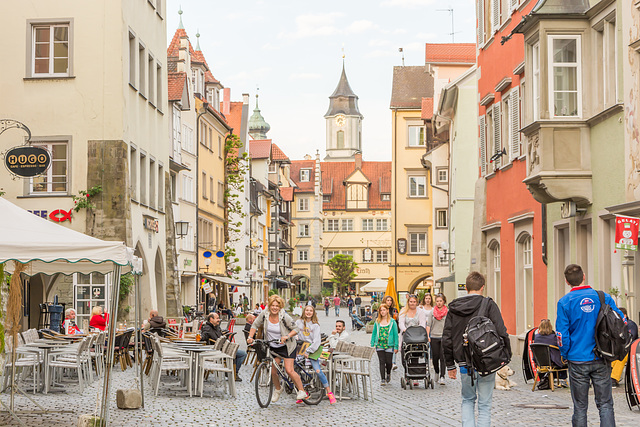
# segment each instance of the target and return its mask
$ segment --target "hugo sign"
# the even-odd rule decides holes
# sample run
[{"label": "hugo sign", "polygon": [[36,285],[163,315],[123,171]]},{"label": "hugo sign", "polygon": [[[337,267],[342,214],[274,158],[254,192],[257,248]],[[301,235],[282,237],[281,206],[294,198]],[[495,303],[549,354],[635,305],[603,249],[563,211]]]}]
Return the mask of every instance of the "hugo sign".
[{"label": "hugo sign", "polygon": [[5,165],[10,172],[19,177],[34,177],[42,174],[47,170],[51,163],[51,157],[49,151],[44,148],[35,146],[21,146],[10,149],[5,156]]}]

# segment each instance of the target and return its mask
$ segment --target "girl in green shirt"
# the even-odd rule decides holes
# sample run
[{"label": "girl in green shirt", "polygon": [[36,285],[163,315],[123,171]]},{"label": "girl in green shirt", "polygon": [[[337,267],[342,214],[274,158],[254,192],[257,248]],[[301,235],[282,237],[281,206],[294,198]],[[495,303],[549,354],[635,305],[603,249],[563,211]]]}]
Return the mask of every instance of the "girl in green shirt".
[{"label": "girl in green shirt", "polygon": [[371,346],[376,348],[376,352],[378,356],[381,379],[381,385],[387,385],[390,381],[390,375],[393,364],[393,356],[398,350],[398,329],[397,324],[394,319],[390,316],[389,307],[387,304],[381,304],[378,310],[378,317],[374,325],[371,342]]}]

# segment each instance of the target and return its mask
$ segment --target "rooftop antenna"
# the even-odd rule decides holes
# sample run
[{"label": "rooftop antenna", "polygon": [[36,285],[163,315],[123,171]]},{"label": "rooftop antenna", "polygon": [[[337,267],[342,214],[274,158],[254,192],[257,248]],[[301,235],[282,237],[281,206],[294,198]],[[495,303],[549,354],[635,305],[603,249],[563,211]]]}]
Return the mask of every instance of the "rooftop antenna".
[{"label": "rooftop antenna", "polygon": [[451,32],[447,35],[450,35],[452,39],[452,43],[456,42],[455,41],[454,36],[459,32],[455,32],[454,28],[454,9],[450,6],[449,8],[445,9],[438,9],[435,11],[440,11],[449,12],[449,13],[451,17]]},{"label": "rooftop antenna", "polygon": [[403,49],[401,46],[399,49],[398,47],[398,51],[401,53],[402,61],[402,65],[403,67],[405,65],[405,61]]}]

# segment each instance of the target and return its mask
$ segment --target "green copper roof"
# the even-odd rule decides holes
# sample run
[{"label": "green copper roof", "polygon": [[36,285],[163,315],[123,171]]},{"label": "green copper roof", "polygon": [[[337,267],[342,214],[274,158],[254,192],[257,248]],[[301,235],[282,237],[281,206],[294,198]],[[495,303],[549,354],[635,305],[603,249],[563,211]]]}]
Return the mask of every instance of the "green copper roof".
[{"label": "green copper roof", "polygon": [[258,140],[267,139],[267,133],[270,129],[270,126],[265,120],[261,114],[258,103],[258,94],[256,94],[256,105],[251,116],[248,121],[248,125],[249,133],[254,139]]}]

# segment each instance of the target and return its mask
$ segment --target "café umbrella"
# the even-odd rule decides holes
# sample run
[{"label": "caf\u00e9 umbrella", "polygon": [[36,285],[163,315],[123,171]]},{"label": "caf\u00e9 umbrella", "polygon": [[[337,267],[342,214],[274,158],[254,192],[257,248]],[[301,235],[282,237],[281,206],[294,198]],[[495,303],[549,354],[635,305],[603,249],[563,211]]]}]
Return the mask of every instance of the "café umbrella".
[{"label": "caf\u00e9 umbrella", "polygon": [[[70,275],[76,273],[90,274],[92,273],[111,274],[112,282],[112,295],[119,295],[120,273],[131,272],[136,261],[132,250],[122,242],[114,241],[104,241],[73,230],[35,215],[0,197],[0,262],[7,273],[19,272],[27,277],[42,273],[49,276],[56,274]],[[20,316],[20,304],[9,304],[8,317],[14,342],[16,342]],[[101,398],[102,406],[101,416],[108,421],[109,378],[107,369]],[[19,274],[13,274],[9,300],[20,301],[22,289]],[[113,357],[115,322],[109,322],[108,358]],[[15,386],[13,373],[10,409],[14,417],[13,407]],[[118,298],[112,296],[111,313],[117,313]],[[15,361],[15,350],[11,358]]]}]

